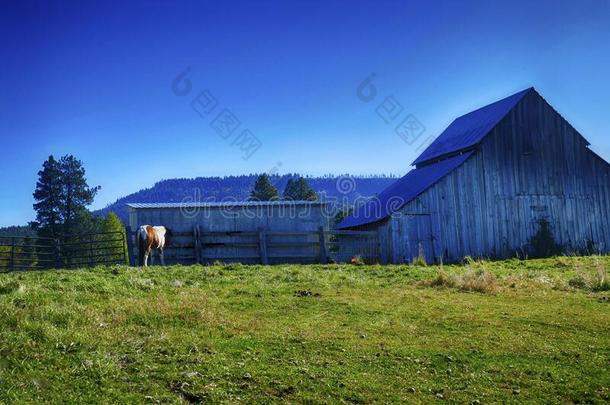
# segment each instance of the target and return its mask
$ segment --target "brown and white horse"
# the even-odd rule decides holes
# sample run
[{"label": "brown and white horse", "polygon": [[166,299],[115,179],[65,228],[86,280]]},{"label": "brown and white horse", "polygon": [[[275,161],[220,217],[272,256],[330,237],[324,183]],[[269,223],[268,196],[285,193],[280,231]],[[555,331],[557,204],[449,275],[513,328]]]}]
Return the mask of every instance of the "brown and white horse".
[{"label": "brown and white horse", "polygon": [[151,266],[154,262],[152,252],[155,248],[159,250],[160,254],[161,265],[165,267],[164,254],[164,249],[170,242],[171,231],[166,226],[159,226],[143,225],[138,229],[137,236],[137,242],[139,250],[140,264],[147,268],[148,264],[148,259],[150,255]]}]

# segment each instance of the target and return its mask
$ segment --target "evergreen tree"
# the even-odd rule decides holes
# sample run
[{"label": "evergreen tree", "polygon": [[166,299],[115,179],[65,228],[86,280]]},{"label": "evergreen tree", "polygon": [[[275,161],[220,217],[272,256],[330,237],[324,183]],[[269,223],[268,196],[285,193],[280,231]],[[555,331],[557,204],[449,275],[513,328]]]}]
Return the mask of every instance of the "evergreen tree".
[{"label": "evergreen tree", "polygon": [[267,174],[263,174],[258,177],[256,181],[253,189],[250,194],[250,200],[255,201],[271,201],[279,199],[278,191],[276,187],[272,184]]},{"label": "evergreen tree", "polygon": [[90,188],[85,178],[85,171],[81,161],[70,155],[66,155],[57,161],[53,156],[49,156],[48,160],[43,163],[43,169],[38,173],[39,177],[35,191],[33,195],[35,200],[34,208],[37,214],[36,221],[32,223],[33,228],[37,230],[41,236],[57,237],[63,234],[75,233],[85,230],[89,231],[95,227],[95,220],[87,210],[86,206],[90,205],[100,188],[96,187]]},{"label": "evergreen tree", "polygon": [[288,200],[297,201],[318,201],[318,196],[314,190],[310,186],[306,180],[302,177],[298,177],[294,179],[289,179],[283,194],[284,199]]},{"label": "evergreen tree", "polygon": [[40,236],[54,237],[59,234],[62,222],[61,207],[62,196],[61,171],[59,162],[51,155],[43,164],[43,169],[37,173],[39,177],[33,196],[35,200],[33,207],[36,212],[36,221],[32,223],[32,227],[39,231]]},{"label": "evergreen tree", "polygon": [[283,199],[288,200],[294,200],[293,196],[297,193],[296,187],[296,183],[294,179],[290,178],[287,183],[284,190],[283,195]]},{"label": "evergreen tree", "polygon": [[83,224],[91,220],[90,215],[86,207],[93,203],[94,198],[101,187],[89,187],[85,177],[85,170],[81,161],[70,155],[65,155],[59,162],[61,173],[62,196],[60,208],[63,217],[64,229],[64,233],[69,234],[78,233],[84,231],[90,231],[89,227],[83,228]]}]

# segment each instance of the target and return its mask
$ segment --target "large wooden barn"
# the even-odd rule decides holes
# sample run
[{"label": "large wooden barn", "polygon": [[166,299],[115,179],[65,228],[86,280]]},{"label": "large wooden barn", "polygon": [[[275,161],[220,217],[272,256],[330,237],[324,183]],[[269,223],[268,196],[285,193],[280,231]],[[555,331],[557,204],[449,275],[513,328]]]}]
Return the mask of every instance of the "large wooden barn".
[{"label": "large wooden barn", "polygon": [[536,89],[530,88],[458,118],[415,160],[413,170],[379,195],[377,199],[355,209],[354,213],[338,225],[339,229],[360,230],[378,230],[386,254],[384,261],[409,262],[423,253],[428,262],[458,261],[467,256],[497,258],[506,258],[518,255],[534,255],[541,242],[567,253],[580,251],[609,252],[610,246],[610,165],[588,147],[589,142],[540,96]]}]

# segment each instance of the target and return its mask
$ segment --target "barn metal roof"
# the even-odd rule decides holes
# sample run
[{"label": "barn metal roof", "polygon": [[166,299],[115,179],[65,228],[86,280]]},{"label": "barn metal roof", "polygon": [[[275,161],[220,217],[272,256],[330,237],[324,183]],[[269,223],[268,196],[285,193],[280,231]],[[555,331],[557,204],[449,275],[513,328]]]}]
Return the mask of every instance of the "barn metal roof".
[{"label": "barn metal roof", "polygon": [[480,143],[483,139],[516,105],[528,92],[535,89],[531,88],[524,90],[455,119],[445,130],[412,164],[417,165],[460,151],[468,149]]},{"label": "barn metal roof", "polygon": [[470,151],[457,156],[440,161],[440,162],[418,168],[412,170],[403,177],[387,188],[375,198],[361,206],[356,211],[341,222],[336,228],[342,229],[359,226],[376,222],[386,218],[413,200],[423,192],[466,161],[469,157],[473,155],[474,151]]},{"label": "barn metal roof", "polygon": [[174,208],[202,208],[225,207],[252,207],[269,206],[316,205],[324,205],[328,202],[318,201],[291,201],[281,200],[279,201],[265,201],[261,202],[253,201],[235,201],[213,202],[194,202],[166,203],[127,203],[126,205],[131,208],[138,209],[151,209]]}]

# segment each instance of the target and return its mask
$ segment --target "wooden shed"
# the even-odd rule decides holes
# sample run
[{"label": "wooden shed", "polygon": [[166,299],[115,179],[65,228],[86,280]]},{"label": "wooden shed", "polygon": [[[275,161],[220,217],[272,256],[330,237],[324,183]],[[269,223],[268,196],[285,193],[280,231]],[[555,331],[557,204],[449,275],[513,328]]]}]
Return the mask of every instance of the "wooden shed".
[{"label": "wooden shed", "polygon": [[324,202],[314,201],[275,201],[265,202],[234,201],[228,202],[184,203],[135,203],[127,204],[129,209],[129,227],[133,234],[142,225],[162,225],[171,229],[173,236],[166,254],[169,263],[188,263],[220,261],[250,263],[272,263],[296,261],[318,261],[320,256],[319,233],[328,231],[334,214],[334,207]]},{"label": "wooden shed", "polygon": [[530,88],[458,118],[412,163],[416,167],[373,200],[355,209],[353,214],[338,225],[339,229],[362,230],[377,230],[388,254],[384,261],[409,262],[423,253],[428,262],[458,261],[467,256],[478,258],[505,258],[540,254],[536,250],[541,241],[550,243],[565,253],[577,252],[606,253],[610,250],[610,165],[589,148],[589,142],[573,127],[534,89]]}]

